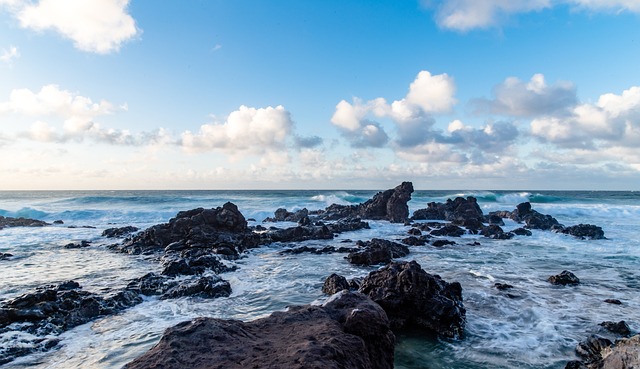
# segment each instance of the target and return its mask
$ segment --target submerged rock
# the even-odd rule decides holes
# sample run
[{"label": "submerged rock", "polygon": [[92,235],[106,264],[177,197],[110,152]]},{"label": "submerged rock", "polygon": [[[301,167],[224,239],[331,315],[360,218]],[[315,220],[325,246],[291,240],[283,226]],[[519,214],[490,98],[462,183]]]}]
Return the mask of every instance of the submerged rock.
[{"label": "submerged rock", "polygon": [[359,290],[381,306],[387,313],[393,329],[420,328],[451,338],[463,336],[466,318],[466,311],[463,305],[462,288],[458,282],[448,283],[436,275],[432,275],[424,271],[416,261],[409,262],[393,262],[382,268],[369,274],[363,281]]},{"label": "submerged rock", "polygon": [[628,324],[624,320],[617,322],[609,321],[605,321],[599,324],[600,326],[604,327],[607,331],[611,332],[620,336],[626,337],[631,335],[631,330]]},{"label": "submerged rock", "polygon": [[550,276],[548,279],[549,282],[555,285],[576,285],[580,283],[580,279],[571,272],[566,270],[557,275]]},{"label": "submerged rock", "polygon": [[11,227],[39,227],[51,225],[49,223],[39,220],[20,217],[18,218],[0,216],[0,229]]},{"label": "submerged rock", "polygon": [[199,318],[179,324],[166,330],[159,343],[148,352],[125,366],[126,369],[175,368],[201,369],[218,368],[296,368],[387,369],[393,367],[395,337],[389,328],[389,321],[384,311],[364,295],[345,291],[334,296],[322,306],[292,306],[285,312],[275,312],[268,317],[248,322],[208,318]]},{"label": "submerged rock", "polygon": [[591,239],[595,240],[598,239],[605,239],[604,232],[601,227],[589,224],[578,224],[578,225],[567,227],[560,229],[560,233],[568,234],[581,239]]}]

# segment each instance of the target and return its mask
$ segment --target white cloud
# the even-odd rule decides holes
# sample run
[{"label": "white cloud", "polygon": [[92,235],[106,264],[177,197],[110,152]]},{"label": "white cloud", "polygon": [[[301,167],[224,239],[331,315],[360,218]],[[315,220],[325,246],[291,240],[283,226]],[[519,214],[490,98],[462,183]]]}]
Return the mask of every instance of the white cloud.
[{"label": "white cloud", "polygon": [[119,50],[122,44],[137,36],[140,32],[136,26],[136,22],[127,11],[129,0],[41,0],[35,4],[25,3],[20,7],[16,1],[8,1],[13,8],[19,8],[15,12],[15,16],[19,20],[21,27],[41,31],[53,30],[74,42],[75,47],[84,51],[105,54]]},{"label": "white cloud", "polygon": [[560,115],[568,112],[577,103],[576,90],[572,83],[560,81],[551,86],[547,85],[543,74],[536,74],[527,82],[523,82],[514,77],[508,78],[502,83],[493,88],[494,99],[477,99],[471,102],[477,113],[488,113],[511,116],[524,117],[534,117],[548,115]]},{"label": "white cloud", "polygon": [[634,86],[619,95],[608,93],[601,96],[595,104],[582,104],[574,106],[569,116],[550,116],[533,119],[531,123],[531,134],[539,139],[567,148],[585,148],[592,149],[618,146],[637,147],[640,136],[640,87]]},{"label": "white cloud", "polygon": [[436,23],[442,28],[465,32],[475,29],[484,29],[499,26],[513,15],[535,11],[541,11],[552,7],[568,5],[576,10],[622,12],[620,11],[640,12],[640,3],[636,0],[422,0],[428,8],[434,8]]},{"label": "white cloud", "polygon": [[289,113],[283,106],[260,108],[243,106],[229,115],[224,123],[215,123],[202,125],[198,133],[187,131],[182,134],[181,143],[184,149],[190,152],[201,152],[219,150],[231,155],[235,155],[239,153],[246,153],[258,155],[285,148],[287,139],[291,137],[294,125]]},{"label": "white cloud", "polygon": [[0,55],[0,61],[5,62],[3,63],[11,64],[12,61],[20,56],[20,54],[16,46],[11,45],[8,49],[2,49]]},{"label": "white cloud", "polygon": [[397,124],[399,135],[398,141],[401,146],[421,144],[429,135],[429,131],[434,122],[430,115],[436,113],[442,113],[450,111],[456,103],[454,96],[455,92],[455,84],[452,78],[446,74],[434,75],[427,71],[420,71],[410,86],[406,96],[389,104],[385,98],[380,97],[366,102],[356,97],[351,104],[343,99],[337,105],[331,121],[351,143],[355,147],[382,147],[390,140],[382,125],[370,118],[389,118]]}]

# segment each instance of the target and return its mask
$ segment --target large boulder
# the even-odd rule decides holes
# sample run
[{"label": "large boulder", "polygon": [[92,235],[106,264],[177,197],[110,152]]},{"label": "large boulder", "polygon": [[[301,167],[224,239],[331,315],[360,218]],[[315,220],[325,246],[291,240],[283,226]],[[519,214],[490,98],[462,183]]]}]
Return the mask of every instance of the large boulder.
[{"label": "large boulder", "polygon": [[330,220],[335,220],[347,218],[358,218],[376,220],[387,220],[391,222],[398,223],[403,222],[409,218],[408,202],[414,190],[411,182],[404,182],[397,187],[376,194],[373,198],[363,203],[356,205],[344,205],[334,204],[328,207],[319,215],[321,219]]},{"label": "large boulder", "polygon": [[550,230],[556,227],[562,228],[563,227],[556,219],[549,215],[542,214],[535,210],[533,210],[531,205],[528,201],[523,203],[518,204],[515,210],[509,214],[511,219],[520,223],[524,222],[526,228],[531,229]]},{"label": "large boulder", "polygon": [[564,270],[559,274],[548,277],[548,281],[552,284],[557,285],[577,285],[581,282],[578,277],[570,271]]},{"label": "large boulder", "polygon": [[363,281],[359,290],[381,306],[387,313],[393,329],[414,328],[421,328],[448,337],[462,337],[464,332],[466,313],[462,300],[462,286],[457,282],[448,283],[436,275],[432,275],[424,271],[416,261],[409,262],[393,262],[382,268],[369,274]]},{"label": "large boulder", "polygon": [[20,217],[18,218],[0,216],[0,229],[11,227],[40,227],[50,225],[49,223],[39,220],[32,219]]},{"label": "large boulder", "polygon": [[581,239],[605,239],[604,232],[601,227],[595,225],[587,224],[579,224],[574,226],[564,227],[560,229],[560,233],[568,234]]},{"label": "large boulder", "polygon": [[166,330],[159,343],[148,352],[125,366],[126,369],[176,368],[193,369],[226,368],[286,368],[385,369],[393,367],[395,337],[390,329],[385,311],[364,295],[345,291],[335,295],[322,306],[292,306],[285,312],[275,312],[268,317],[249,322],[208,318],[199,318],[179,324]]},{"label": "large boulder", "polygon": [[403,257],[409,254],[409,249],[407,246],[387,240],[374,238],[370,241],[358,241],[357,244],[362,250],[352,252],[346,256],[347,259],[350,263],[360,265],[367,265],[384,264],[388,263],[395,258]]},{"label": "large boulder", "polygon": [[417,220],[447,220],[459,225],[463,225],[475,223],[482,223],[484,220],[483,212],[477,203],[477,199],[473,197],[462,198],[458,197],[453,200],[449,199],[444,203],[438,203],[434,202],[428,203],[427,208],[416,210],[413,215],[412,219]]}]

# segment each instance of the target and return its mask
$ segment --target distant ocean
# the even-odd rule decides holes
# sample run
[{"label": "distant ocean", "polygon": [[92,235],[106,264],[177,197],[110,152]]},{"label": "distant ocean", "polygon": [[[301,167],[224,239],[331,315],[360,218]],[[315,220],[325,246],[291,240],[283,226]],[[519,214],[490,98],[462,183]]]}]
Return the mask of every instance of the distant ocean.
[{"label": "distant ocean", "polygon": [[[625,320],[635,333],[640,329],[640,192],[540,191],[415,191],[409,204],[411,213],[433,201],[444,202],[449,198],[475,196],[485,214],[497,210],[513,210],[520,202],[531,201],[534,210],[551,215],[564,225],[594,224],[603,228],[606,240],[581,240],[566,235],[534,230],[532,237],[518,236],[510,240],[493,240],[471,234],[455,240],[457,244],[438,248],[427,246],[410,247],[411,252],[405,259],[418,261],[427,272],[461,283],[467,315],[466,337],[460,340],[448,340],[407,334],[398,336],[395,368],[559,368],[575,358],[574,347],[592,333],[604,334],[600,322]],[[332,204],[357,204],[371,198],[377,191],[59,191],[31,192],[0,192],[0,216],[41,219],[50,223],[61,219],[65,224],[38,228],[6,228],[0,231],[0,253],[11,253],[13,257],[0,261],[0,300],[10,299],[42,285],[74,279],[88,291],[97,292],[124,287],[128,281],[152,271],[160,272],[161,266],[150,257],[114,253],[105,247],[115,240],[100,237],[103,229],[131,225],[142,229],[167,221],[179,211],[200,207],[215,208],[229,201],[235,203],[251,225],[259,224],[279,208],[317,210]],[[239,270],[221,275],[232,284],[233,293],[230,297],[210,300],[187,298],[172,300],[145,298],[144,302],[119,314],[102,318],[63,333],[59,347],[47,352],[27,356],[5,365],[6,368],[81,368],[116,369],[145,352],[157,342],[165,328],[198,316],[253,320],[294,304],[306,304],[323,300],[321,287],[328,274],[337,273],[349,278],[365,275],[377,267],[360,267],[349,264],[342,254],[312,255],[282,255],[278,252],[292,245],[278,243],[249,251],[244,258],[232,262]],[[334,240],[308,241],[308,245],[336,245],[345,240],[366,240],[376,237],[394,240],[406,237],[408,228],[404,225],[370,220],[371,229],[344,233]],[[21,345],[29,345],[38,338],[16,330],[0,333],[0,351]],[[545,279],[568,269],[578,276],[582,283],[573,287],[559,287],[549,284]],[[64,244],[91,240],[90,248],[66,249]],[[492,287],[497,282],[512,284],[515,288],[506,293]],[[605,304],[604,299],[619,299],[622,305]],[[505,230],[517,228],[517,223],[507,220]]]}]

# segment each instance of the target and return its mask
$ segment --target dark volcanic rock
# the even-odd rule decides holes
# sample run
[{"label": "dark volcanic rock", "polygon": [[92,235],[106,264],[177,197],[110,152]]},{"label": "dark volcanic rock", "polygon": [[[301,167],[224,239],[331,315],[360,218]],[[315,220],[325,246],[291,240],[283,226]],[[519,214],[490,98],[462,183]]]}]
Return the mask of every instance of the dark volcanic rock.
[{"label": "dark volcanic rock", "polygon": [[359,248],[339,247],[337,248],[333,246],[326,246],[321,248],[305,246],[295,247],[297,248],[286,249],[280,252],[282,254],[298,254],[305,253],[320,254],[343,253],[350,253],[355,252],[359,250]]},{"label": "dark volcanic rock", "polygon": [[292,306],[285,312],[275,312],[268,317],[245,323],[240,321],[209,318],[198,318],[167,329],[159,343],[148,352],[124,367],[128,369],[176,368],[196,369],[225,368],[279,368],[302,369],[310,368],[361,369],[384,369],[393,368],[393,355],[395,338],[389,327],[389,322],[384,311],[363,294],[344,292],[336,295],[322,306]]},{"label": "dark volcanic rock", "polygon": [[403,182],[402,184],[392,189],[377,193],[373,198],[359,205],[342,205],[334,204],[326,208],[324,212],[320,215],[320,219],[331,220],[359,217],[363,219],[380,220],[388,220],[395,223],[401,223],[410,217],[407,203],[411,198],[411,194],[414,190],[411,182]]},{"label": "dark volcanic rock", "polygon": [[370,241],[363,242],[359,240],[357,244],[364,250],[350,253],[346,258],[350,263],[360,265],[370,265],[388,263],[394,258],[402,257],[409,254],[409,250],[407,246],[387,240],[374,238]]},{"label": "dark volcanic rock", "polygon": [[567,234],[583,239],[605,239],[603,228],[594,225],[586,224],[578,224],[578,225],[567,227],[562,228],[560,232],[566,234]]},{"label": "dark volcanic rock", "polygon": [[437,247],[441,247],[449,245],[455,245],[456,243],[456,242],[448,240],[436,240],[432,242],[432,246]]},{"label": "dark volcanic rock", "polygon": [[448,224],[438,229],[435,229],[430,232],[430,235],[435,236],[460,237],[466,233],[464,229],[452,224]]},{"label": "dark volcanic rock", "polygon": [[618,322],[606,321],[605,321],[599,324],[607,330],[618,335],[625,337],[631,336],[631,332],[630,328],[627,323],[623,320]]},{"label": "dark volcanic rock", "polygon": [[324,283],[322,288],[322,292],[329,295],[332,295],[343,290],[350,290],[350,285],[346,278],[334,273],[327,277]]},{"label": "dark volcanic rock", "polygon": [[604,302],[607,303],[616,305],[620,305],[623,303],[620,300],[616,299],[605,299]]},{"label": "dark volcanic rock", "polygon": [[561,226],[557,220],[551,216],[542,214],[531,208],[531,204],[528,202],[518,204],[514,211],[509,214],[511,219],[520,223],[523,222],[526,224],[525,228],[532,229],[550,230],[555,226]]},{"label": "dark volcanic rock", "polygon": [[42,221],[33,219],[23,218],[24,217],[16,218],[0,216],[0,229],[11,227],[40,227],[50,225],[49,223]]},{"label": "dark volcanic rock", "polygon": [[132,226],[124,226],[126,227],[113,228],[109,228],[103,231],[101,235],[104,237],[110,238],[121,237],[137,231],[140,230],[136,227]]},{"label": "dark volcanic rock", "polygon": [[461,337],[464,331],[466,311],[462,301],[462,286],[457,282],[447,283],[438,276],[426,273],[416,261],[409,262],[393,262],[382,268],[369,274],[362,282],[359,291],[367,295],[387,312],[393,329],[414,328],[420,328],[437,333],[446,337]]},{"label": "dark volcanic rock", "polygon": [[0,253],[0,260],[5,260],[9,258],[13,257],[13,254],[7,253]]},{"label": "dark volcanic rock", "polygon": [[484,216],[481,209],[477,203],[477,199],[473,197],[461,198],[463,197],[458,197],[453,200],[448,199],[446,203],[440,203],[432,202],[428,204],[426,209],[420,209],[414,212],[412,219],[415,220],[445,220],[453,222],[455,224],[464,225],[465,222],[474,221],[481,223],[484,221]]},{"label": "dark volcanic rock", "polygon": [[300,226],[283,229],[279,229],[268,231],[266,235],[271,242],[297,242],[309,240],[328,239],[333,239],[334,235],[332,231],[325,225],[320,226]]},{"label": "dark volcanic rock", "polygon": [[548,279],[549,282],[556,285],[576,285],[580,283],[580,281],[577,276],[571,272],[566,270],[557,275],[551,276]]},{"label": "dark volcanic rock", "polygon": [[91,244],[91,242],[89,241],[83,240],[79,243],[70,243],[65,245],[64,247],[68,249],[72,249],[85,248],[90,246]]},{"label": "dark volcanic rock", "polygon": [[511,233],[521,236],[532,236],[532,232],[530,230],[523,228],[519,228],[512,230]]},{"label": "dark volcanic rock", "polygon": [[498,225],[493,224],[482,228],[480,234],[486,237],[494,239],[498,239],[502,240],[514,238],[514,234],[510,232],[506,232]]},{"label": "dark volcanic rock", "polygon": [[423,236],[418,237],[414,236],[411,236],[406,238],[402,239],[402,243],[412,246],[422,246],[427,245],[428,241],[427,237]]},{"label": "dark volcanic rock", "polygon": [[495,283],[494,286],[497,289],[502,291],[512,289],[513,287],[512,285],[504,283]]},{"label": "dark volcanic rock", "polygon": [[210,276],[208,277],[201,277],[195,280],[189,281],[182,281],[170,288],[164,293],[161,295],[161,299],[169,299],[183,297],[196,297],[207,298],[228,297],[231,293],[231,287],[228,281],[226,281],[217,276]]},{"label": "dark volcanic rock", "polygon": [[247,227],[247,223],[244,217],[238,210],[237,206],[229,202],[215,209],[205,209],[201,208],[180,212],[167,223],[153,226],[138,234],[125,240],[121,245],[115,246],[118,250],[133,254],[160,252],[173,243],[173,249],[184,248],[206,248],[215,253],[234,256],[248,248],[257,247],[260,241],[260,236],[254,233]]},{"label": "dark volcanic rock", "polygon": [[302,209],[295,212],[290,212],[283,208],[280,208],[275,211],[273,218],[266,218],[263,222],[280,222],[284,221],[291,222],[299,222],[305,218],[307,218],[310,212],[305,208]]}]

